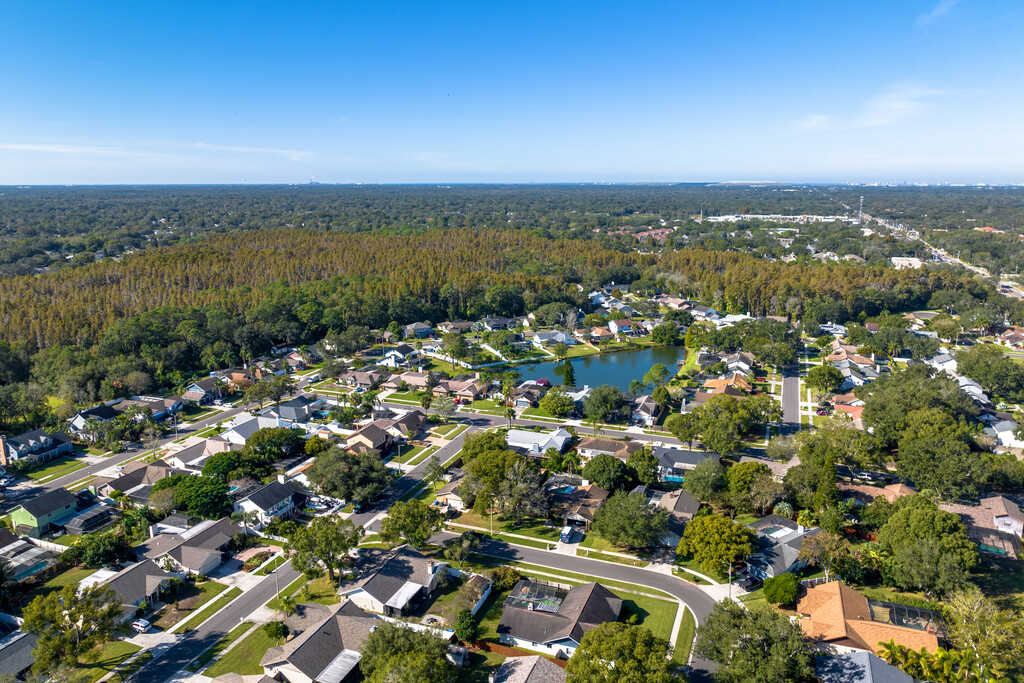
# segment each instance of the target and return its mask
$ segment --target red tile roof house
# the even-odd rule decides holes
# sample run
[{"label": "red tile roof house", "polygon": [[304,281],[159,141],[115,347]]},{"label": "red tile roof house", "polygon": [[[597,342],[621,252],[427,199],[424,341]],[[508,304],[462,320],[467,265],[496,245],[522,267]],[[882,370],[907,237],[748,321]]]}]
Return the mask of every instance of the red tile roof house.
[{"label": "red tile roof house", "polygon": [[940,504],[940,509],[958,514],[967,528],[968,537],[979,544],[979,550],[991,554],[1014,558],[1018,555],[1019,540],[1024,534],[1024,515],[1016,504],[1001,495],[980,500],[980,505],[972,506],[956,504]]}]

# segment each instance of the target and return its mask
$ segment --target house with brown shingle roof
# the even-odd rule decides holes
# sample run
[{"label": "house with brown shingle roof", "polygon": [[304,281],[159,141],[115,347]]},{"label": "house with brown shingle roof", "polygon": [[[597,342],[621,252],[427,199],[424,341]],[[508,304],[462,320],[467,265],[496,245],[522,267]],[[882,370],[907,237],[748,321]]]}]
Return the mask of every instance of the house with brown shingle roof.
[{"label": "house with brown shingle roof", "polygon": [[877,651],[882,643],[890,640],[914,650],[924,649],[932,653],[940,646],[944,636],[944,625],[940,616],[929,610],[871,600],[838,580],[808,588],[806,595],[798,601],[797,610],[802,616],[801,627],[808,637],[841,649]]}]

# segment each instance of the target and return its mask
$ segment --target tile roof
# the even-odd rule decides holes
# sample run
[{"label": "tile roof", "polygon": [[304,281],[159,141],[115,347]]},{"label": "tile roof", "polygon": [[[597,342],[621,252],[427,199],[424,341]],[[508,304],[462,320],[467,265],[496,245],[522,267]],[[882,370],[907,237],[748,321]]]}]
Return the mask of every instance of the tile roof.
[{"label": "tile roof", "polygon": [[532,656],[517,656],[507,658],[496,671],[494,675],[493,683],[564,683],[567,675],[563,669],[545,658],[538,655]]}]

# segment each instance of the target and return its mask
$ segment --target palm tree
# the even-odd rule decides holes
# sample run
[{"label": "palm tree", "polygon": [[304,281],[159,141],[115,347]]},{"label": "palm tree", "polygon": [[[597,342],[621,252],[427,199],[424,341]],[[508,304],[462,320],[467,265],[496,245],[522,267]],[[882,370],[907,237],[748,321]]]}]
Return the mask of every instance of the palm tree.
[{"label": "palm tree", "polygon": [[513,422],[516,416],[516,412],[514,407],[508,406],[505,412],[505,416],[508,422],[508,428],[512,430]]},{"label": "palm tree", "polygon": [[216,370],[220,364],[220,359],[212,346],[207,346],[203,351],[200,358],[201,364],[208,370]]}]

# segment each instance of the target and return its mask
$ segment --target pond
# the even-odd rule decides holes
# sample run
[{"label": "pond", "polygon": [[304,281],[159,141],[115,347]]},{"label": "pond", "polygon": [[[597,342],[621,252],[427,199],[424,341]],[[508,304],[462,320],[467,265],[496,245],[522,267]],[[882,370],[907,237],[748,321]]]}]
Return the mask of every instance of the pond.
[{"label": "pond", "polygon": [[[677,370],[677,361],[685,358],[685,347],[675,347],[645,348],[640,350],[605,353],[573,359],[573,363],[577,386],[582,387],[586,385],[593,387],[605,384],[616,386],[626,392],[632,379],[640,379],[654,364],[661,363],[667,366],[671,375]],[[546,378],[554,385],[561,384],[561,376],[555,372],[555,368],[563,364],[559,362],[527,364],[516,366],[523,379],[535,379]]]}]

